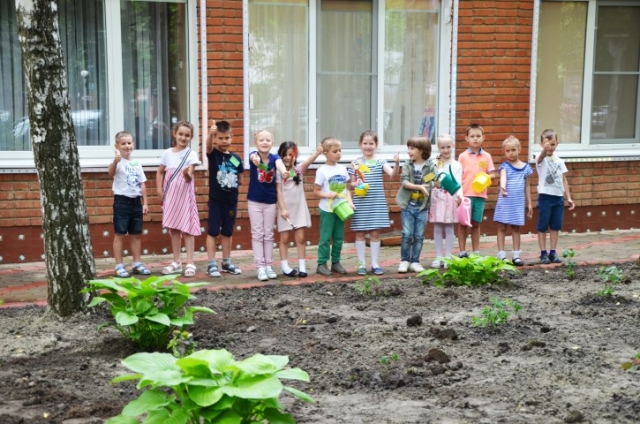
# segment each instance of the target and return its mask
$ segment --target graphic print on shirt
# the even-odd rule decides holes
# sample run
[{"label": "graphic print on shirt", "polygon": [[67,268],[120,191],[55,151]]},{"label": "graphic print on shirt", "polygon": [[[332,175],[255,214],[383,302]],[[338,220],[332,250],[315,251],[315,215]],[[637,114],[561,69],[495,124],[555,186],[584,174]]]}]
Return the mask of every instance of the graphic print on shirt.
[{"label": "graphic print on shirt", "polygon": [[233,189],[238,187],[238,182],[237,169],[229,162],[223,159],[218,171],[216,175],[217,180],[220,186],[224,189],[226,188]]},{"label": "graphic print on shirt", "polygon": [[138,172],[136,167],[127,165],[125,167],[125,172],[127,176],[126,180],[129,188],[133,190],[136,190],[142,186],[142,182],[140,180]]},{"label": "graphic print on shirt", "polygon": [[270,170],[266,170],[259,168],[258,169],[258,182],[263,183],[271,183],[273,180],[275,173],[275,169]]},{"label": "graphic print on shirt", "polygon": [[561,190],[563,187],[562,182],[561,163],[548,159],[547,162],[547,175],[545,178],[545,186],[555,188]]},{"label": "graphic print on shirt", "polygon": [[328,181],[330,191],[340,194],[341,194],[346,190],[347,178],[343,175],[335,175],[331,177],[330,177]]}]

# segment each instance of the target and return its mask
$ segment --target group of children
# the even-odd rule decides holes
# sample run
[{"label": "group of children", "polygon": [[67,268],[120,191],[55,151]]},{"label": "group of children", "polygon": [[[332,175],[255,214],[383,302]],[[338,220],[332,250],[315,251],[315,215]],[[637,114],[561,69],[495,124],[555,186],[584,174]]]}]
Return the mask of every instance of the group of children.
[{"label": "group of children", "polygon": [[[341,141],[333,136],[325,138],[311,156],[299,165],[297,145],[289,140],[281,144],[277,154],[271,153],[274,137],[269,131],[261,130],[254,135],[255,150],[249,153],[248,213],[257,278],[261,281],[278,278],[273,266],[274,226],[277,222],[282,273],[287,276],[307,277],[305,229],[311,227],[311,218],[305,197],[303,174],[322,153],[327,161],[316,170],[313,193],[319,198],[320,219],[317,267],[316,272],[326,276],[348,273],[341,262],[345,217],[337,213],[337,204],[346,203],[352,214],[351,228],[356,234],[357,275],[384,274],[379,262],[380,230],[391,226],[383,181],[384,175],[395,178],[400,170],[399,154],[394,155],[394,166],[376,156],[378,137],[373,131],[364,131],[358,142],[362,153],[348,168],[340,163],[342,156]],[[470,201],[471,219],[470,226],[458,225],[459,257],[467,257],[466,242],[470,234],[472,252],[479,254],[480,227],[488,190],[474,191],[474,177],[480,173],[500,180],[500,191],[493,218],[498,224],[498,258],[506,261],[505,240],[507,228],[511,229],[513,243],[512,262],[521,267],[520,229],[526,217],[532,218],[531,190],[527,178],[534,172],[529,165],[519,159],[520,142],[511,135],[502,144],[505,160],[496,172],[490,153],[482,149],[484,130],[480,125],[472,124],[466,130],[467,149],[454,160],[455,142],[450,135],[438,136],[437,143],[439,155],[435,161],[431,159],[431,144],[426,137],[412,137],[406,142],[409,159],[402,169],[396,203],[401,208],[402,236],[398,273],[424,271],[420,259],[427,222],[434,224],[435,257],[430,267],[447,267],[443,259],[452,255],[454,226],[458,221],[458,210],[462,201]],[[162,224],[170,233],[173,261],[162,270],[163,274],[183,273],[188,277],[195,277],[194,252],[194,237],[201,233],[195,193],[194,171],[199,162],[197,154],[189,148],[195,130],[188,121],[180,121],[173,128],[174,145],[163,153],[156,176],[156,188],[163,209]],[[208,224],[206,246],[208,260],[207,275],[220,278],[222,272],[241,275],[241,270],[231,262],[231,241],[236,221],[239,191],[245,169],[241,158],[230,150],[233,136],[229,121],[217,121],[210,127],[206,149],[209,172]],[[133,262],[132,273],[146,275],[152,272],[140,261],[142,216],[148,211],[144,171],[131,157],[135,142],[130,134],[124,131],[116,134],[115,156],[107,171],[113,179],[115,235],[113,245],[116,263],[115,275],[124,278],[130,275],[123,262],[123,238],[130,234]],[[556,252],[558,233],[562,225],[565,193],[571,210],[575,206],[570,196],[565,163],[554,154],[558,141],[554,130],[545,130],[541,137],[542,150],[536,161],[539,178],[538,191],[538,238],[541,251],[541,263],[561,262]],[[288,260],[288,245],[291,238],[295,241],[298,263],[292,267]],[[460,188],[454,192],[440,184],[443,174]],[[370,250],[370,268],[366,264],[366,240],[368,234]],[[546,230],[550,232],[551,251],[546,252]],[[220,267],[215,257],[219,242],[222,253]],[[186,252],[186,263],[183,270],[181,255],[182,243]]]}]

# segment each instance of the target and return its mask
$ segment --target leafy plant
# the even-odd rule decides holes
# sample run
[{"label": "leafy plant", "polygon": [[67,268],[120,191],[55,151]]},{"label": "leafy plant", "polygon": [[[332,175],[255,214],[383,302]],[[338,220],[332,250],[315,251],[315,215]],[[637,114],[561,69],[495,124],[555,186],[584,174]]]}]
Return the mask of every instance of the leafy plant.
[{"label": "leafy plant", "polygon": [[399,360],[399,356],[397,354],[393,353],[392,354],[383,356],[381,358],[381,364],[385,365],[389,365],[393,363],[395,363]]},{"label": "leafy plant", "polygon": [[236,361],[230,352],[223,350],[202,350],[182,358],[176,358],[166,353],[137,353],[123,360],[122,364],[135,373],[113,378],[112,383],[134,380],[138,380],[137,389],[150,387],[124,408],[121,414],[106,421],[106,424],[139,424],[138,418],[146,414],[145,423],[221,424],[234,423],[240,424],[275,423],[294,423],[292,416],[284,411],[278,399],[284,389],[303,401],[315,402],[309,395],[297,389],[283,385],[280,379],[290,379],[309,382],[308,374],[299,368],[283,369],[289,362],[288,356],[263,355],[257,354],[242,361]]},{"label": "leafy plant", "polygon": [[564,248],[562,255],[566,260],[565,266],[566,268],[566,275],[569,279],[573,279],[576,273],[575,271],[577,264],[573,259],[575,255],[574,249],[570,248]]},{"label": "leafy plant", "polygon": [[506,299],[502,300],[498,298],[491,298],[492,305],[486,305],[479,316],[470,318],[475,327],[480,327],[485,328],[489,326],[496,327],[506,323],[510,315],[509,310],[513,311],[516,315],[522,308],[520,304],[510,299]]},{"label": "leafy plant", "polygon": [[627,371],[634,372],[639,372],[640,370],[640,352],[639,352],[635,354],[635,355],[631,360],[623,363],[621,367],[625,370]]},{"label": "leafy plant", "polygon": [[[94,307],[105,302],[110,305],[115,322],[107,322],[100,325],[98,331],[106,326],[112,326],[143,348],[166,348],[172,329],[182,330],[186,326],[194,323],[193,316],[194,312],[202,312],[215,313],[211,308],[196,306],[185,307],[185,302],[196,298],[189,293],[191,288],[207,285],[207,283],[193,283],[183,284],[175,280],[176,275],[150,277],[142,281],[135,278],[95,280],[88,281],[88,286],[81,293],[100,291],[104,292],[94,297],[88,306]],[[170,285],[165,283],[171,280]]]},{"label": "leafy plant", "polygon": [[381,283],[378,277],[374,276],[367,276],[355,284],[355,290],[361,295],[366,296],[375,294],[376,288],[380,287]]},{"label": "leafy plant", "polygon": [[167,347],[169,349],[170,349],[175,357],[183,357],[194,353],[197,344],[192,338],[192,334],[186,331],[178,330],[173,330],[173,335]]},{"label": "leafy plant", "polygon": [[598,274],[606,286],[596,294],[599,296],[608,297],[612,296],[615,286],[625,279],[625,273],[614,265],[610,266],[601,266],[598,271]]},{"label": "leafy plant", "polygon": [[428,269],[417,274],[417,277],[424,277],[423,281],[424,285],[432,281],[435,286],[442,287],[448,284],[463,286],[461,285],[469,286],[493,284],[500,281],[502,272],[507,271],[520,272],[516,267],[501,260],[493,256],[481,256],[476,254],[472,254],[467,258],[460,258],[456,257],[444,258],[443,260],[447,265],[447,270],[442,273],[437,269]]}]

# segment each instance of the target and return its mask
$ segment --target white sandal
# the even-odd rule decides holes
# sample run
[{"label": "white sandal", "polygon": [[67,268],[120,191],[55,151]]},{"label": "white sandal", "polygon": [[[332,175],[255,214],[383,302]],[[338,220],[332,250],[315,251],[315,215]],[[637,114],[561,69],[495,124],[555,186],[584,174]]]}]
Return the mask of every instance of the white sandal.
[{"label": "white sandal", "polygon": [[187,264],[185,268],[184,275],[186,277],[193,277],[196,275],[196,271],[197,269],[195,265],[191,264]]},{"label": "white sandal", "polygon": [[163,268],[162,273],[163,275],[167,275],[176,274],[182,273],[182,267],[181,263],[171,262],[169,265]]}]

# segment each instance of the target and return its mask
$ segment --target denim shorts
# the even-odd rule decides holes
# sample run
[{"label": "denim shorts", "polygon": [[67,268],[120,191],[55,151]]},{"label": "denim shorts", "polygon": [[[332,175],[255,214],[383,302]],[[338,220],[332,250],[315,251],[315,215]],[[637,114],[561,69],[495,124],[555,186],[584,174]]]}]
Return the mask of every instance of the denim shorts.
[{"label": "denim shorts", "polygon": [[123,195],[115,195],[114,198],[113,210],[114,216],[113,220],[115,233],[122,235],[128,234],[137,235],[142,232],[143,214],[142,197],[131,198]]},{"label": "denim shorts", "polygon": [[538,201],[538,215],[537,232],[546,232],[549,228],[554,231],[560,231],[562,226],[564,214],[564,196],[559,196],[544,194],[539,194]]},{"label": "denim shorts", "polygon": [[232,237],[237,213],[237,205],[226,204],[209,198],[208,205],[209,209],[208,224],[208,236],[216,237],[220,234],[226,237]]}]

